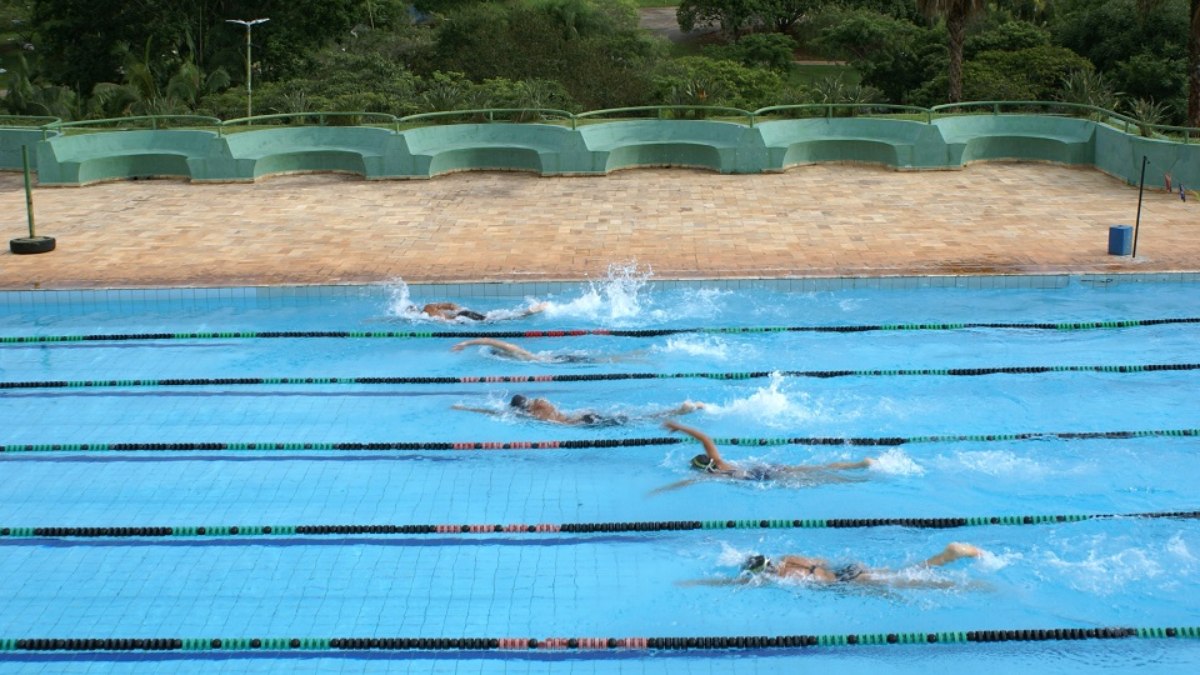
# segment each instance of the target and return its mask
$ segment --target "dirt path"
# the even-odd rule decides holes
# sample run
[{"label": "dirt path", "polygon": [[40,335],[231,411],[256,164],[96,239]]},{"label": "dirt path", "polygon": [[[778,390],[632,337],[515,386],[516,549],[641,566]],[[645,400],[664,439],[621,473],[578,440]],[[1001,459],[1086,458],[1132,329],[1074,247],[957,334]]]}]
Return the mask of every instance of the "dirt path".
[{"label": "dirt path", "polygon": [[681,31],[678,24],[675,7],[664,7],[660,8],[644,8],[639,10],[641,27],[651,32],[662,36],[674,42],[681,42],[714,32],[710,30],[706,31],[694,31],[687,33]]}]

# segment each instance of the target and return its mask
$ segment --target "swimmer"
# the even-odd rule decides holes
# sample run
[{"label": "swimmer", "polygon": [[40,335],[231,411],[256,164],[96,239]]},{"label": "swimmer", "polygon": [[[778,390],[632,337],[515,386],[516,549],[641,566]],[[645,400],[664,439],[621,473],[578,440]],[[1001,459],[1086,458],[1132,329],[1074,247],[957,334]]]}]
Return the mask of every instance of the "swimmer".
[{"label": "swimmer", "polygon": [[[429,303],[423,306],[419,312],[429,317],[450,321],[461,319],[473,321],[483,321],[488,320],[489,316],[461,306],[452,302],[440,302],[438,303]],[[507,316],[504,318],[521,318],[542,312],[546,309],[546,303],[542,302],[531,306],[511,316]]]},{"label": "swimmer", "polygon": [[548,363],[583,363],[614,362],[622,360],[623,356],[594,357],[583,354],[554,354],[546,355],[533,353],[514,344],[492,338],[477,338],[458,343],[451,347],[451,351],[458,352],[469,346],[483,346],[488,347],[493,355],[518,361]]},{"label": "swimmer", "polygon": [[[860,563],[832,564],[827,559],[792,555],[785,555],[776,560],[760,554],[749,555],[742,566],[742,572],[734,578],[692,580],[680,583],[689,586],[699,585],[716,586],[746,584],[762,578],[791,579],[826,585],[841,584],[855,584],[867,586],[887,586],[897,588],[951,588],[957,586],[953,581],[941,579],[898,577],[893,571],[886,568],[872,568]],[[955,542],[950,544],[940,553],[918,564],[903,568],[908,571],[944,566],[963,558],[978,558],[983,554],[982,550],[970,544]]]},{"label": "swimmer", "polygon": [[699,430],[679,424],[673,420],[666,420],[662,426],[672,431],[678,431],[691,436],[702,443],[706,453],[692,457],[690,464],[692,468],[704,473],[653,490],[650,495],[681,488],[706,479],[713,478],[748,481],[785,481],[801,482],[807,486],[830,483],[857,482],[861,480],[837,473],[841,471],[867,469],[877,461],[873,458],[865,458],[857,462],[837,462],[821,465],[759,465],[744,468],[723,459],[711,438]]},{"label": "swimmer", "polygon": [[[588,411],[569,413],[564,412],[543,397],[530,399],[520,394],[512,396],[508,410],[520,415],[551,423],[576,426],[614,426],[628,423],[634,419],[626,415],[611,415]],[[688,414],[704,408],[704,403],[686,401],[677,407],[666,411],[645,416],[651,418]],[[505,414],[505,411],[498,411],[491,409],[469,407],[455,404],[452,409],[475,412],[497,416]]]}]

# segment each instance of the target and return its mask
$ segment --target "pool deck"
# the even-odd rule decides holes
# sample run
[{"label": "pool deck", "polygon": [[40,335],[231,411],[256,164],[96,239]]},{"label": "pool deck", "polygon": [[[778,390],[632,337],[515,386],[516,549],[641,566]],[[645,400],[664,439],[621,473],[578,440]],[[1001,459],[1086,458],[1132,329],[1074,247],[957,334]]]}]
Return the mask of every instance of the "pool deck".
[{"label": "pool deck", "polygon": [[[24,256],[0,252],[0,289],[195,287],[371,283],[401,278],[407,282],[575,280],[603,277],[609,264],[635,261],[661,279],[845,277],[940,275],[1197,272],[1200,268],[1200,201],[1147,190],[1136,259],[1106,254],[1109,226],[1134,222],[1139,190],[1093,169],[1029,163],[989,163],[959,171],[907,172],[851,165],[802,166],[781,174],[724,175],[689,169],[637,169],[599,177],[546,178],[520,173],[464,173],[417,181],[373,181],[333,174],[273,177],[253,184],[196,184],[173,180],[114,182],[78,188],[34,188],[37,233],[58,239],[54,253]],[[21,175],[0,174],[5,240],[28,234]]]}]

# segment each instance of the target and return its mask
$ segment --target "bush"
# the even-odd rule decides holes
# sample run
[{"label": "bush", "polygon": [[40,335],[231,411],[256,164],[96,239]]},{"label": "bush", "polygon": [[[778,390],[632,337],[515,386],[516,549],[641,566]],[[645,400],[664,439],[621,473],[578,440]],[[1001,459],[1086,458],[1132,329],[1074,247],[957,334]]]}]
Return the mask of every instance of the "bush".
[{"label": "bush", "polygon": [[655,79],[658,91],[658,101],[665,103],[682,103],[677,100],[681,95],[691,95],[685,103],[725,106],[749,110],[775,104],[778,92],[783,89],[783,82],[777,74],[769,70],[748,68],[736,62],[702,57],[685,57],[668,63],[660,68]]},{"label": "bush", "polygon": [[776,33],[748,35],[734,44],[709,46],[704,51],[704,55],[712,58],[734,61],[751,68],[764,68],[785,74],[792,68],[796,43],[791,37]]},{"label": "bush", "polygon": [[[1091,63],[1067,48],[1044,46],[1014,51],[986,51],[964,64],[963,97],[964,101],[1015,100],[1045,101],[1062,99],[1063,81],[1074,71],[1092,71]],[[936,105],[944,102],[944,93],[947,87],[946,75],[940,74],[923,85],[916,96],[919,105]]]}]

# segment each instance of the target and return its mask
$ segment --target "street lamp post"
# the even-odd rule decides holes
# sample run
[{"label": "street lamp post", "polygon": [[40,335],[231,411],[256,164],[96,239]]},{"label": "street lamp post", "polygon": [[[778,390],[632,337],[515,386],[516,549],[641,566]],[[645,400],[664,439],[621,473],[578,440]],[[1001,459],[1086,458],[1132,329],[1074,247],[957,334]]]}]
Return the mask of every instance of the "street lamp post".
[{"label": "street lamp post", "polygon": [[251,48],[251,34],[253,26],[269,21],[269,18],[260,18],[252,20],[241,20],[227,19],[226,22],[233,23],[245,26],[246,30],[246,74],[247,94],[248,98],[247,103],[247,117],[252,117],[252,71]]}]

